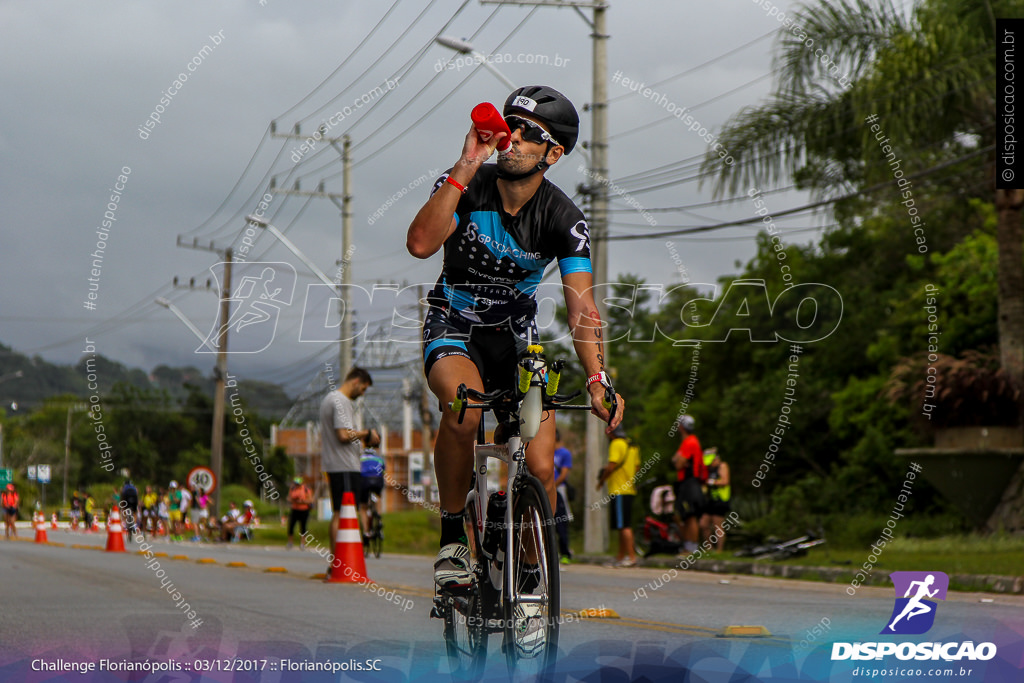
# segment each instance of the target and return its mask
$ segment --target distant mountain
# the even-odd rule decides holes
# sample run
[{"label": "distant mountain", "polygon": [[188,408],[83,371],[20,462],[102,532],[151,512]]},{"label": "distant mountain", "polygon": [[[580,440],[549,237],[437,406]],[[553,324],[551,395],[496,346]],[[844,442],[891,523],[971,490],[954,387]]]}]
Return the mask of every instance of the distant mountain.
[{"label": "distant mountain", "polygon": [[[188,394],[185,384],[195,385],[205,394],[212,396],[215,388],[214,378],[193,367],[175,368],[161,365],[148,374],[141,369],[131,368],[101,355],[93,357],[84,355],[75,366],[53,364],[37,356],[31,358],[0,343],[0,406],[10,414],[12,404],[27,408],[38,407],[46,399],[62,394],[71,394],[85,398],[91,393],[87,385],[94,380],[101,395],[109,391],[114,384],[121,382],[140,388],[157,388],[166,390],[175,401],[182,399]],[[278,421],[287,413],[294,400],[278,385],[261,381],[240,379],[238,391],[249,407],[265,417]]]}]

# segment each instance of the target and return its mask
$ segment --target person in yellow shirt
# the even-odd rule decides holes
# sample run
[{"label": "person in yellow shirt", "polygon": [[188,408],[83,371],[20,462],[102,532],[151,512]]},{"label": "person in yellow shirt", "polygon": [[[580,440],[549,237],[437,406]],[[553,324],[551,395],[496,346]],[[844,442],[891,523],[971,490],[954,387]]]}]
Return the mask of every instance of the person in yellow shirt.
[{"label": "person in yellow shirt", "polygon": [[618,531],[619,539],[618,553],[613,567],[634,567],[637,563],[631,519],[633,501],[636,494],[635,479],[640,462],[639,448],[630,443],[623,428],[620,424],[610,435],[609,462],[599,473],[598,490],[607,481],[609,497],[609,516],[611,529]]},{"label": "person in yellow shirt", "polygon": [[142,500],[142,507],[143,529],[146,533],[155,535],[158,527],[158,496],[153,490],[152,485],[147,485]]}]

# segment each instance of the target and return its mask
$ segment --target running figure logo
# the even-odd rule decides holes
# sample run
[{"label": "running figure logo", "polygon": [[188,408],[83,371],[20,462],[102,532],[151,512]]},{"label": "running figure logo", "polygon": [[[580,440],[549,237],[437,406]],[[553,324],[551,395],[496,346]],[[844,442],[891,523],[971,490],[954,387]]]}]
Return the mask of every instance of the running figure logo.
[{"label": "running figure logo", "polygon": [[926,633],[933,626],[937,605],[933,600],[945,600],[949,579],[945,573],[936,571],[925,572],[913,571],[902,571],[890,573],[897,596],[892,614],[887,625],[879,634],[917,635]]},{"label": "running figure logo", "polygon": [[[291,305],[296,285],[296,273],[291,264],[280,262],[239,262],[234,265],[236,283],[228,300],[230,313],[225,327],[229,335],[228,353],[256,353],[268,348],[274,338],[281,309]],[[220,329],[218,321],[196,353],[215,353]],[[223,282],[216,270],[213,274],[218,276],[218,286],[223,292]]]}]

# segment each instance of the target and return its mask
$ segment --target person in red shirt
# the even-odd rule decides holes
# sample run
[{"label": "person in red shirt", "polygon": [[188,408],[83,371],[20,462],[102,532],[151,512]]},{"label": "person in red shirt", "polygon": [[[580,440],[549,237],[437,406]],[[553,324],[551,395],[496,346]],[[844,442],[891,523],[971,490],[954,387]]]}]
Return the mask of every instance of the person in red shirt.
[{"label": "person in red shirt", "polygon": [[696,550],[699,536],[699,526],[698,521],[704,506],[703,486],[707,480],[708,474],[703,459],[703,452],[695,432],[695,419],[689,415],[683,415],[678,422],[683,438],[679,448],[673,457],[672,462],[677,471],[677,480],[675,484],[675,508],[676,520],[681,529],[684,542],[682,557]]},{"label": "person in red shirt", "polygon": [[300,549],[304,549],[305,545],[304,537],[307,531],[307,525],[311,507],[314,501],[314,495],[310,487],[305,484],[303,477],[297,476],[294,480],[294,484],[289,492],[290,511],[287,532],[287,549],[291,549],[293,545],[293,534],[296,523],[300,526]]},{"label": "person in red shirt", "polygon": [[15,525],[17,517],[19,501],[19,496],[13,483],[8,483],[5,490],[0,495],[5,521],[5,538],[17,537],[17,533]]}]

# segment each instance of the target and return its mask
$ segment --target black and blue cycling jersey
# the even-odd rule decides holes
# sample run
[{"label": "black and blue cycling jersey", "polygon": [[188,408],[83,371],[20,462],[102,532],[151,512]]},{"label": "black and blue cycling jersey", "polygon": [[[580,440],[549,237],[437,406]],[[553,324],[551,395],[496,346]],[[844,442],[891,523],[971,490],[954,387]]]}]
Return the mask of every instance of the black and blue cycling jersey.
[{"label": "black and blue cycling jersey", "polygon": [[[515,217],[505,211],[497,186],[497,166],[482,165],[458,202],[454,215],[457,227],[444,243],[444,263],[440,277],[428,296],[429,307],[424,326],[424,356],[426,375],[436,361],[451,354],[471,358],[489,390],[510,380],[519,354],[525,349],[528,329],[536,340],[536,292],[547,267],[556,259],[562,276],[579,272],[591,273],[589,231],[584,215],[562,191],[546,179]],[[435,182],[434,193],[447,179],[450,169]]]},{"label": "black and blue cycling jersey", "polygon": [[[441,275],[430,295],[432,301],[440,301],[468,321],[496,324],[534,311],[534,295],[548,265],[556,259],[562,276],[577,272],[591,272],[589,232],[584,215],[558,187],[545,178],[536,192],[514,217],[505,211],[497,186],[497,166],[488,164],[479,169],[458,204],[454,216],[457,227],[444,244],[444,263]],[[435,192],[449,175],[446,171],[433,186]]]}]

